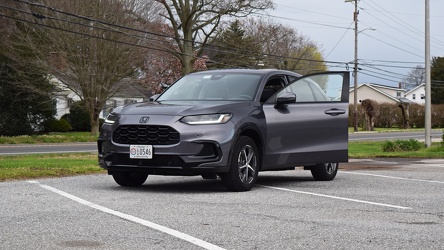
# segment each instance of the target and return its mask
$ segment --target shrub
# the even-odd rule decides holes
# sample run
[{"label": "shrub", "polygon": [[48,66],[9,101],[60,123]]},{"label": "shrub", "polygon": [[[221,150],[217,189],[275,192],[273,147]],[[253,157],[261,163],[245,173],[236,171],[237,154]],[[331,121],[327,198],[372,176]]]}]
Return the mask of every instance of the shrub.
[{"label": "shrub", "polygon": [[44,124],[44,131],[47,132],[67,132],[73,129],[72,128],[72,127],[66,119],[62,118],[60,120],[54,119],[47,120]]},{"label": "shrub", "polygon": [[84,102],[80,101],[72,104],[70,108],[70,113],[65,115],[61,117],[65,119],[71,124],[73,132],[74,131],[89,131],[91,130],[90,119],[89,114],[84,104]]},{"label": "shrub", "polygon": [[417,151],[422,148],[422,144],[418,141],[414,139],[410,139],[408,140],[401,140],[389,141],[385,141],[383,145],[382,146],[382,150],[385,152],[390,152],[409,151]]}]

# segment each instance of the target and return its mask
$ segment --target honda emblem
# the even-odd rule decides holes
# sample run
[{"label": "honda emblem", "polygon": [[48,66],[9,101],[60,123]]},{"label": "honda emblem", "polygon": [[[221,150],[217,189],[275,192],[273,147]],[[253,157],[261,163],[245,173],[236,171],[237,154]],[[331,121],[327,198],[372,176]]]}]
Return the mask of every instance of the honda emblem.
[{"label": "honda emblem", "polygon": [[141,117],[139,121],[139,123],[148,123],[149,119],[149,117]]}]

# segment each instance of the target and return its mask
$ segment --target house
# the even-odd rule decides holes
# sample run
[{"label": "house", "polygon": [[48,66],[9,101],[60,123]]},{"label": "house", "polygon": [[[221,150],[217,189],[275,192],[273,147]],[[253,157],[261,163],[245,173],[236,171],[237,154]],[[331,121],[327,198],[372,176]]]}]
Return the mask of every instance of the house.
[{"label": "house", "polygon": [[409,100],[416,103],[423,105],[425,104],[425,83],[419,85],[407,92],[406,92],[404,96]]},{"label": "house", "polygon": [[[115,107],[124,105],[129,103],[142,102],[148,100],[151,95],[151,93],[147,90],[138,84],[133,82],[128,79],[124,79],[121,83],[119,88],[113,96],[108,99],[99,116],[99,118],[105,118]],[[70,108],[73,103],[81,100],[78,94],[69,88],[58,79],[52,76],[49,81],[57,86],[57,90],[54,96],[54,103],[56,107],[56,118],[59,119],[64,115],[70,113]]]},{"label": "house", "polygon": [[[383,85],[371,83],[362,83],[357,88],[357,97],[358,103],[365,99],[369,99],[375,101],[379,103],[392,103],[409,102],[411,101],[405,98],[406,90],[402,88]],[[349,93],[350,96],[349,101],[350,104],[354,104],[354,89],[355,88],[351,87]]]}]

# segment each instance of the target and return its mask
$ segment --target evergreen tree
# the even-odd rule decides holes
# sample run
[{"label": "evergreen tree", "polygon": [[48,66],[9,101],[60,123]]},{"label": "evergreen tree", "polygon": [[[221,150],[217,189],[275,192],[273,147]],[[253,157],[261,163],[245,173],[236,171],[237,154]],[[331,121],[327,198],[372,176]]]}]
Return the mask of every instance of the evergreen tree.
[{"label": "evergreen tree", "polygon": [[215,53],[211,59],[214,63],[210,68],[258,68],[260,65],[262,60],[261,51],[261,47],[251,36],[247,36],[241,26],[240,22],[236,20],[224,31],[221,33],[220,37],[211,44]]},{"label": "evergreen tree", "polygon": [[0,135],[6,136],[27,135],[32,134],[41,129],[42,124],[49,119],[53,119],[55,112],[54,103],[51,96],[53,86],[48,81],[45,74],[25,65],[17,65],[11,60],[5,56],[0,54]]},{"label": "evergreen tree", "polygon": [[444,104],[444,57],[434,57],[432,58],[431,69],[431,78],[432,82],[431,91],[431,100],[432,104]]}]

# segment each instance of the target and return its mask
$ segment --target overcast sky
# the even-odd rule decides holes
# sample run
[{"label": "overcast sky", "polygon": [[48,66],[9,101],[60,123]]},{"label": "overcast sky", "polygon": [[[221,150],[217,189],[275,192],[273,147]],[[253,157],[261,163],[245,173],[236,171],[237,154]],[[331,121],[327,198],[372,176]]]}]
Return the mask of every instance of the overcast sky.
[{"label": "overcast sky", "polygon": [[[412,68],[418,65],[424,66],[425,56],[425,0],[362,0],[357,3],[359,8],[358,27],[358,58],[362,64],[358,79],[358,83],[367,82],[396,86]],[[294,28],[318,44],[322,51],[326,61],[345,63],[349,62],[349,70],[353,71],[354,49],[354,24],[353,19],[354,3],[337,0],[274,0],[277,9],[269,12],[278,21]],[[430,0],[431,46],[431,56],[444,56],[444,0]],[[346,66],[342,64],[329,63],[330,70],[345,70]]]}]

